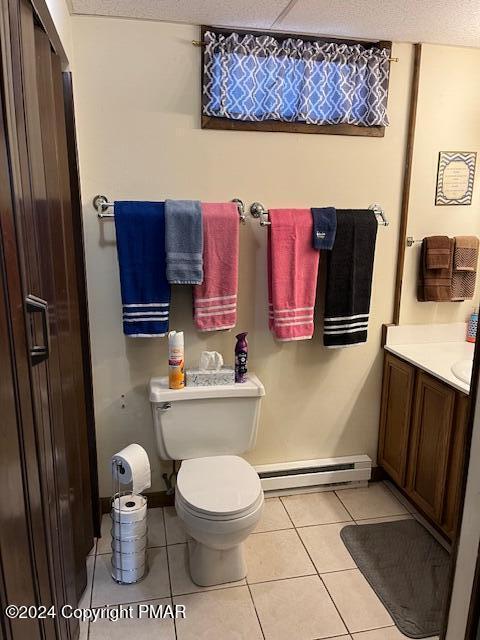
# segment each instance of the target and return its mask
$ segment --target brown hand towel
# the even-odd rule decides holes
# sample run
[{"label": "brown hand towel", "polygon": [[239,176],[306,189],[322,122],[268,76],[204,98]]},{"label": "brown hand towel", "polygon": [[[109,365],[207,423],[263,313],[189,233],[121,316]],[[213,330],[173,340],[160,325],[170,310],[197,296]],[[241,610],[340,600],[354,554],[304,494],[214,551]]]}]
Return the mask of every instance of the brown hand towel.
[{"label": "brown hand towel", "polygon": [[418,301],[434,301],[438,302],[451,300],[452,273],[453,265],[454,239],[449,239],[449,251],[448,255],[449,259],[447,268],[438,268],[432,269],[428,267],[429,262],[428,258],[429,242],[430,238],[423,239],[421,255],[419,281],[417,295]]},{"label": "brown hand towel", "polygon": [[448,269],[450,264],[451,257],[450,240],[449,236],[431,236],[426,238],[426,265],[427,269]]},{"label": "brown hand towel", "polygon": [[461,301],[473,298],[475,290],[479,245],[479,239],[475,236],[458,236],[455,238],[454,259],[452,280],[451,297],[451,301]]},{"label": "brown hand towel", "polygon": [[476,272],[477,268],[479,241],[478,237],[474,236],[456,236],[455,239],[454,262],[454,270],[461,271],[472,271]]}]

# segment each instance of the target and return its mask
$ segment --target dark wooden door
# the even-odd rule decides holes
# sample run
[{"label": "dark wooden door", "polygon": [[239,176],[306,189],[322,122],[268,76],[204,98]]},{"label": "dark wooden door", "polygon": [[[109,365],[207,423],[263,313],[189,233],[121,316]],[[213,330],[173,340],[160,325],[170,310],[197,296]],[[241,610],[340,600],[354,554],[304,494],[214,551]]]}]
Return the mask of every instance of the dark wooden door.
[{"label": "dark wooden door", "polygon": [[93,527],[90,494],[89,475],[83,472],[89,468],[85,400],[81,349],[79,308],[73,230],[63,96],[63,86],[60,59],[51,49],[48,37],[41,27],[35,27],[36,70],[43,160],[47,213],[41,232],[45,234],[45,241],[50,250],[41,254],[40,261],[47,260],[46,270],[54,274],[53,291],[49,292],[48,300],[54,300],[59,313],[52,320],[51,341],[56,343],[58,361],[55,365],[54,374],[58,379],[58,389],[62,399],[62,406],[60,444],[65,452],[65,462],[69,480],[67,489],[73,530],[76,574],[76,592],[81,593],[86,584],[85,557],[93,543]]},{"label": "dark wooden door", "polygon": [[[0,501],[0,606],[3,612],[7,604],[27,605],[42,604],[48,608],[63,601],[56,596],[63,591],[62,582],[56,583],[53,567],[53,548],[49,523],[49,503],[45,490],[44,467],[41,462],[44,440],[34,407],[33,389],[38,372],[31,366],[30,353],[31,345],[40,343],[42,331],[36,318],[27,319],[24,285],[16,224],[14,183],[4,118],[7,107],[2,89],[0,93],[0,175],[0,437],[0,484],[10,499]],[[11,639],[67,637],[76,630],[64,621],[47,618],[43,620],[12,620],[0,615],[3,637]]]},{"label": "dark wooden door", "polygon": [[[62,74],[61,61],[44,28],[46,5],[38,0],[34,7],[42,7],[42,21],[28,0],[0,0],[1,73],[0,224],[1,255],[0,268],[4,286],[0,291],[1,366],[0,399],[2,413],[10,418],[0,425],[9,446],[0,449],[0,476],[10,471],[6,456],[15,456],[15,441],[19,447],[18,476],[8,477],[14,495],[20,496],[26,511],[13,514],[0,506],[0,560],[2,567],[0,586],[1,603],[55,604],[58,612],[63,604],[76,605],[86,583],[86,556],[93,544],[93,520],[98,533],[99,517],[93,503],[98,504],[95,449],[82,241],[71,95],[69,78]],[[73,638],[78,632],[78,624],[58,617],[37,624],[42,638]],[[9,639],[37,638],[36,624],[6,621],[2,630]],[[8,537],[18,526],[18,542]],[[4,354],[9,355],[10,361],[4,372]],[[26,538],[22,538],[24,519]]]},{"label": "dark wooden door", "polygon": [[444,500],[455,403],[455,390],[423,372],[419,372],[416,379],[414,408],[410,446],[407,490],[414,501],[422,510],[436,522],[441,522]]},{"label": "dark wooden door", "polygon": [[[19,381],[15,367],[14,338],[10,329],[9,301],[7,295],[8,284],[6,280],[3,236],[0,232],[0,416],[0,484],[3,494],[9,498],[0,500],[0,584],[0,608],[3,612],[7,604],[12,603],[20,605],[32,604],[37,601],[40,587],[31,558],[35,551],[32,547],[29,530],[30,518],[29,510],[24,498],[27,493],[24,465],[25,447],[22,449],[18,436],[19,421],[17,393]],[[38,620],[18,621],[5,619],[5,629],[3,637],[11,636],[26,637],[34,640],[42,638],[42,623]],[[48,570],[44,563],[39,578],[43,577],[46,588],[43,593],[47,605],[53,601],[48,584]],[[31,429],[33,424],[32,415],[28,410],[21,425],[22,430]],[[5,198],[0,205],[0,215],[5,216]],[[5,173],[0,170],[0,176],[4,179]]]},{"label": "dark wooden door", "polygon": [[378,459],[379,463],[399,486],[404,487],[406,480],[407,461],[415,375],[415,368],[386,352],[384,367],[382,393]]}]

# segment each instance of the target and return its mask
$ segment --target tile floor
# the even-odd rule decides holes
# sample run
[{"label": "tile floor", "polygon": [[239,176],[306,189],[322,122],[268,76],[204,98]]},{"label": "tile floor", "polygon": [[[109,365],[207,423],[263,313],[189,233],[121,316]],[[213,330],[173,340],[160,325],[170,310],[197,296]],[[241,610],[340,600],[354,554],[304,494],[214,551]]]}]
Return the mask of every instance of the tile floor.
[{"label": "tile floor", "polygon": [[149,514],[148,560],[149,574],[138,585],[120,586],[112,582],[109,571],[110,561],[109,516],[105,516],[101,526],[103,535],[87,560],[88,586],[79,606],[90,607],[147,602],[151,604],[183,604],[186,608],[186,618],[174,620],[137,619],[112,622],[104,620],[81,625],[80,640],[126,640],[134,636],[136,640],[278,640],[294,638],[298,640],[401,640],[407,637],[399,632],[387,611],[356,566],[340,538],[340,531],[344,526],[412,517],[384,484],[377,483],[365,488],[303,494],[267,499],[262,520],[245,544],[248,574],[245,580],[218,587],[200,588],[190,580],[187,567],[186,536],[173,507],[150,509]]}]

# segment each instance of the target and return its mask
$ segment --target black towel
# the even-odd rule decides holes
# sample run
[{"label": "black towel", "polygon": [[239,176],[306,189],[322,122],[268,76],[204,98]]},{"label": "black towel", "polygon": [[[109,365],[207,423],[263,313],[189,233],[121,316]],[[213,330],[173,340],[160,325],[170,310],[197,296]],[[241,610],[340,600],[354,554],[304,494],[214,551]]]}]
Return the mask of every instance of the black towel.
[{"label": "black towel", "polygon": [[375,214],[372,210],[337,210],[337,228],[335,242],[332,251],[328,253],[324,329],[324,346],[332,348],[366,343],[371,291],[375,246],[378,224]]}]

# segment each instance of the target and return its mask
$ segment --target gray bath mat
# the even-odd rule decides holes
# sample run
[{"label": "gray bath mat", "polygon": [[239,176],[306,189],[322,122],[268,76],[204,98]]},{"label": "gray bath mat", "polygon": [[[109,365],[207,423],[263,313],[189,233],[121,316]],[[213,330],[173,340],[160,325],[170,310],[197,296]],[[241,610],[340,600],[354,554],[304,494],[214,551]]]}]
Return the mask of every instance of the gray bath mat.
[{"label": "gray bath mat", "polygon": [[416,520],[408,519],[377,524],[347,526],[342,529],[341,538],[361,571],[385,606],[401,632],[410,638],[427,638],[439,634],[444,612],[448,585],[449,565],[449,554]]}]

